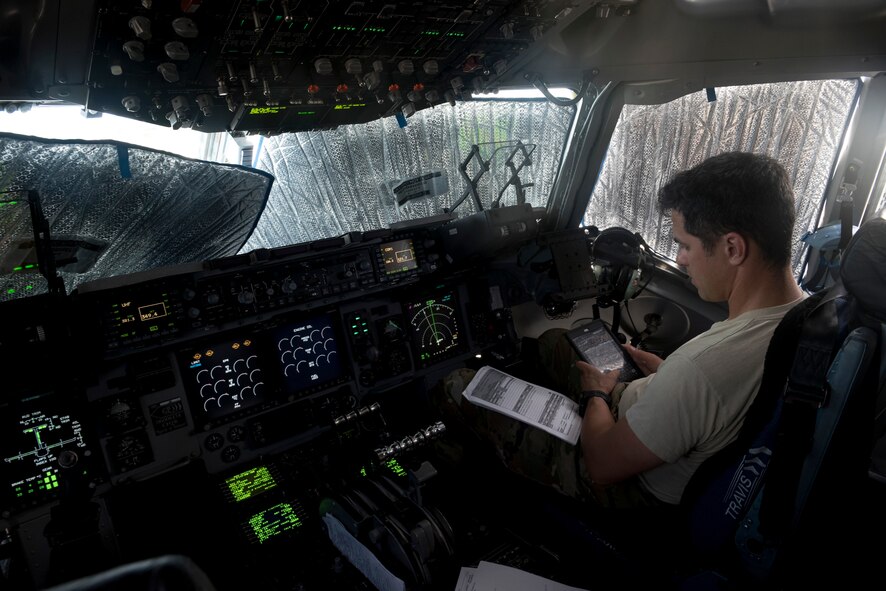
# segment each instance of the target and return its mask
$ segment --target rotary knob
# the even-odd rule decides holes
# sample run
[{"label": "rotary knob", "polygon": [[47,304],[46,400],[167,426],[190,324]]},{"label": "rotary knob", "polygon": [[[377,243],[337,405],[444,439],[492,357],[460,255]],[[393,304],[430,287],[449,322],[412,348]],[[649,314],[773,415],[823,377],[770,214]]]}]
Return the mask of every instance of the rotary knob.
[{"label": "rotary knob", "polygon": [[63,450],[59,455],[57,460],[59,465],[63,468],[72,468],[77,464],[79,459],[77,454],[73,451],[69,450]]},{"label": "rotary knob", "polygon": [[255,296],[253,292],[249,291],[241,291],[238,295],[237,299],[240,304],[247,305],[252,304],[255,300]]},{"label": "rotary knob", "polygon": [[297,290],[298,286],[296,282],[291,279],[287,279],[289,280],[284,281],[282,287],[283,292],[287,294],[292,294]]},{"label": "rotary knob", "polygon": [[209,305],[215,305],[219,303],[220,301],[220,296],[216,293],[212,292],[208,294],[207,293],[206,300]]},{"label": "rotary knob", "polygon": [[225,442],[224,438],[221,434],[217,433],[211,433],[203,442],[206,449],[210,451],[215,451],[219,449],[223,446]]}]

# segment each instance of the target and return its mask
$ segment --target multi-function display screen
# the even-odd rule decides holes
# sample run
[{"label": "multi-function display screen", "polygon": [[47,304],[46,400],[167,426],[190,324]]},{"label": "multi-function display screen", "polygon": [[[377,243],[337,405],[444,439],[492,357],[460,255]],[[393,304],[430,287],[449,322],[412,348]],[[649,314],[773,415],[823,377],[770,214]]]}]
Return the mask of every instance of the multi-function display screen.
[{"label": "multi-function display screen", "polygon": [[405,272],[412,270],[417,269],[418,264],[412,239],[404,239],[383,244],[380,246],[385,273],[389,275]]},{"label": "multi-function display screen", "polygon": [[326,314],[282,327],[273,334],[285,390],[289,393],[296,393],[334,381],[341,376],[342,370],[336,333],[331,316]]},{"label": "multi-function display screen", "polygon": [[419,365],[428,365],[436,360],[445,358],[464,350],[464,344],[460,334],[458,316],[458,306],[454,290],[441,287],[425,296],[405,303],[405,307],[414,342],[418,350]]},{"label": "multi-function display screen", "polygon": [[187,365],[183,378],[189,393],[191,404],[195,414],[211,421],[250,407],[264,403],[269,392],[265,384],[262,364],[258,348],[252,338],[245,337],[239,339],[219,342],[192,352],[184,360]]}]

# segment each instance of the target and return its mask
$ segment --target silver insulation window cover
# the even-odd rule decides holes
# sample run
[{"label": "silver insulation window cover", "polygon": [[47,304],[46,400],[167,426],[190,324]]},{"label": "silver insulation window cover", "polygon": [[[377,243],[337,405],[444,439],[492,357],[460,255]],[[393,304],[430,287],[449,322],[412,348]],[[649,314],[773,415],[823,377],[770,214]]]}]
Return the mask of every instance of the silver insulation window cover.
[{"label": "silver insulation window cover", "polygon": [[728,151],[748,151],[771,155],[785,166],[793,182],[797,209],[792,266],[798,277],[803,265],[804,244],[799,240],[807,231],[815,227],[824,192],[856,97],[859,81],[855,79],[793,82],[716,88],[716,101],[709,102],[704,90],[662,105],[625,105],[615,129],[606,158],[583,219],[583,224],[600,227],[621,226],[640,233],[657,253],[676,259],[677,248],[672,239],[669,216],[662,216],[657,203],[657,191],[675,173],[698,164],[709,156]]},{"label": "silver insulation window cover", "polygon": [[[236,254],[251,233],[265,205],[274,178],[268,174],[251,168],[193,160],[153,150],[115,142],[60,141],[0,134],[0,188],[5,191],[38,191],[53,239],[95,247],[95,259],[86,270],[73,263],[59,269],[69,292],[84,282],[104,277]],[[16,205],[0,207],[0,258],[13,270],[19,266],[14,258],[24,256],[33,237],[30,214],[25,199]],[[0,274],[0,301],[46,291],[45,280],[33,269]]]},{"label": "silver insulation window cover", "polygon": [[[420,111],[408,119],[406,127],[400,127],[394,116],[361,125],[342,126],[333,130],[287,134],[264,140],[258,167],[272,173],[276,179],[268,205],[244,250],[275,247],[349,233],[389,227],[392,223],[439,214],[456,202],[468,188],[458,169],[476,143],[484,160],[491,160],[490,169],[480,180],[479,191],[484,208],[497,198],[510,175],[505,163],[516,140],[532,146],[531,163],[520,171],[520,182],[533,185],[526,188],[526,202],[544,207],[558,169],[567,136],[575,111],[574,107],[560,107],[541,100],[525,101],[474,101]],[[442,171],[448,176],[449,190],[441,195],[417,199],[398,207],[390,190],[391,183],[420,176],[432,171]],[[475,211],[471,197],[455,211],[462,217]],[[515,202],[515,191],[510,187],[500,202],[509,206]],[[467,171],[472,178],[477,171],[477,162],[473,160]]]}]

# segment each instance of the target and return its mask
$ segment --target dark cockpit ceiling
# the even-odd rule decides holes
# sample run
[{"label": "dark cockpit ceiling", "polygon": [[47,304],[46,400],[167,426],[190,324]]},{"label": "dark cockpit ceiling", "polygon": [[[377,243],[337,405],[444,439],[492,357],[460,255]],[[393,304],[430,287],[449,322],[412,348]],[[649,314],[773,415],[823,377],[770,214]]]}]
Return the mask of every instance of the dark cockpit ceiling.
[{"label": "dark cockpit ceiling", "polygon": [[[275,133],[335,127],[390,116],[406,119],[419,110],[443,106],[506,87],[568,85],[577,90],[611,81],[679,80],[675,93],[714,85],[872,73],[886,69],[881,0],[854,0],[823,8],[821,3],[778,0],[681,0],[652,2],[635,0],[534,0],[431,3],[351,2],[314,3],[279,0],[80,2],[3,0],[3,49],[0,64],[0,100],[29,102],[62,101],[166,126],[222,131]],[[631,102],[659,102],[666,88],[632,89]]]}]

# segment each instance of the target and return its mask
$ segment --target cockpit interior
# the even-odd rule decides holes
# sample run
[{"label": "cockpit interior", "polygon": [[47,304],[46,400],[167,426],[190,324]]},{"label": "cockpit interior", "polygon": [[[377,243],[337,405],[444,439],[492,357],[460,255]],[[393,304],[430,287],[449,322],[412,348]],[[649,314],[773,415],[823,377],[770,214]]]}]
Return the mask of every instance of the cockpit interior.
[{"label": "cockpit interior", "polygon": [[[452,372],[488,366],[545,388],[554,388],[539,362],[540,337],[551,328],[571,330],[600,319],[621,341],[663,357],[728,315],[725,304],[703,300],[677,261],[671,223],[656,202],[657,191],[672,175],[720,152],[767,153],[787,168],[797,200],[791,269],[809,296],[841,284],[842,257],[852,236],[886,219],[886,0],[454,0],[446,2],[247,0],[0,0],[0,540],[0,590],[171,589],[365,590],[604,589],[634,585],[681,589],[782,588],[879,580],[886,512],[885,329],[871,344],[867,414],[850,426],[868,445],[820,448],[859,479],[828,487],[828,500],[803,478],[792,493],[809,502],[774,546],[742,533],[756,526],[744,520],[714,558],[694,554],[675,530],[643,524],[655,537],[609,532],[594,510],[508,471],[493,448],[440,407],[440,393]],[[876,295],[884,283],[886,245],[873,241],[880,255],[854,272]],[[482,578],[478,569],[490,563],[509,570]],[[857,300],[876,309],[877,295]]]}]

